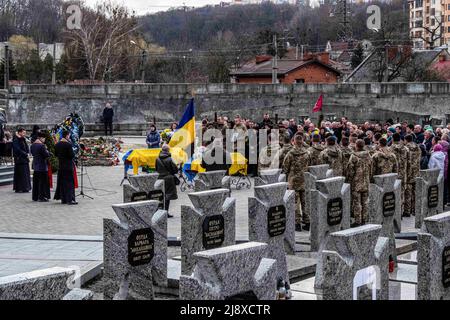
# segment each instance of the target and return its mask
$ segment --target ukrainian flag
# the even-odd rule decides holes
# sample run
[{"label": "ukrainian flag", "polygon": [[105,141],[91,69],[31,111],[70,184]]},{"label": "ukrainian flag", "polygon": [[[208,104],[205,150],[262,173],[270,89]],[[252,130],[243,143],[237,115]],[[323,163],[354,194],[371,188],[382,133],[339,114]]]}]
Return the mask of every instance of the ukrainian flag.
[{"label": "ukrainian flag", "polygon": [[178,126],[176,131],[173,135],[168,145],[172,148],[179,148],[185,150],[192,147],[195,141],[195,111],[194,98],[192,98],[187,106],[183,116]]}]

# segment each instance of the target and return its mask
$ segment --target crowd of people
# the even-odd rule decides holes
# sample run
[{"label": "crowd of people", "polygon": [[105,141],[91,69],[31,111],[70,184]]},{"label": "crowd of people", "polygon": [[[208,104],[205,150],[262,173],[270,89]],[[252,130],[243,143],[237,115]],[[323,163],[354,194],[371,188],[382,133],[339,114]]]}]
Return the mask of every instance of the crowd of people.
[{"label": "crowd of people", "polygon": [[[215,129],[221,130],[230,129],[236,131],[236,140],[245,139],[245,155],[247,159],[252,148],[257,148],[258,159],[257,163],[248,163],[248,174],[256,176],[260,170],[279,168],[287,175],[289,186],[296,193],[296,230],[309,229],[310,223],[309,216],[301,209],[305,207],[305,190],[304,173],[310,165],[328,164],[333,171],[333,176],[344,176],[351,186],[353,226],[364,225],[368,219],[368,190],[374,176],[396,172],[402,182],[402,215],[407,217],[415,214],[415,179],[419,174],[419,170],[438,168],[445,180],[444,205],[450,204],[448,175],[449,159],[450,126],[433,128],[431,125],[423,126],[406,122],[396,123],[391,120],[384,122],[366,122],[362,124],[351,123],[345,116],[338,121],[320,121],[316,124],[307,118],[301,124],[297,124],[295,119],[291,119],[274,122],[268,114],[264,114],[262,121],[258,123],[237,115],[231,120],[226,117],[218,117],[214,121],[202,120],[202,130]],[[263,147],[248,142],[248,133],[252,130],[260,131],[264,128],[268,134],[268,145]],[[227,143],[203,141],[204,150],[223,148],[225,152],[233,152],[237,150],[227,150]],[[214,169],[226,169],[227,165],[222,162],[222,167],[214,166]],[[276,129],[279,134],[276,136],[270,133]]]}]

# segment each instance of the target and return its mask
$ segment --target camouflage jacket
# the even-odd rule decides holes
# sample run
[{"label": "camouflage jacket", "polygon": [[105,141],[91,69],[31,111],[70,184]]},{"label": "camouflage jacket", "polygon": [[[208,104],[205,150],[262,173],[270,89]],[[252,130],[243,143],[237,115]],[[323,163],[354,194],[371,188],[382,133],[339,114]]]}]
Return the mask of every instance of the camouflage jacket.
[{"label": "camouflage jacket", "polygon": [[399,177],[402,181],[402,186],[404,187],[405,186],[408,168],[407,169],[409,155],[409,151],[408,149],[404,144],[400,143],[393,142],[392,146],[390,147],[390,151],[395,154],[398,164],[398,171]]},{"label": "camouflage jacket", "polygon": [[291,144],[285,144],[278,152],[277,156],[279,160],[279,163],[280,167],[281,167],[287,154],[293,149],[293,145]]},{"label": "camouflage jacket", "polygon": [[409,152],[408,154],[407,173],[407,183],[414,183],[417,176],[419,176],[420,167],[421,153],[420,147],[415,143],[411,142],[405,145]]},{"label": "camouflage jacket", "polygon": [[320,154],[325,148],[323,145],[319,144],[315,144],[308,148],[308,152],[311,160],[311,166],[321,165],[320,164]]},{"label": "camouflage jacket", "polygon": [[354,152],[350,147],[351,146],[345,147],[341,146],[341,150],[343,155],[343,161],[344,163],[343,168],[344,170],[343,175],[346,176],[346,170],[349,160],[351,156]]},{"label": "camouflage jacket", "polygon": [[372,176],[393,173],[398,173],[398,165],[396,157],[387,147],[379,147],[375,153],[372,157],[373,165],[373,169]]},{"label": "camouflage jacket", "polygon": [[372,174],[373,167],[372,166],[372,159],[368,151],[360,151],[354,153],[350,156],[349,161],[346,167],[346,177],[348,182],[351,186],[351,190],[355,192],[368,192],[369,188],[370,181]]},{"label": "camouflage jacket", "polygon": [[293,190],[305,190],[304,177],[304,172],[306,172],[311,163],[309,154],[306,148],[302,147],[294,146],[291,151],[287,154],[282,166],[283,173],[285,173],[287,177],[289,188]]},{"label": "camouflage jacket", "polygon": [[344,161],[343,154],[339,146],[335,145],[333,146],[329,146],[323,150],[320,154],[319,159],[320,157],[320,163],[324,164],[328,164],[331,170],[332,168],[333,171],[333,175],[336,176],[343,176],[344,166]]}]

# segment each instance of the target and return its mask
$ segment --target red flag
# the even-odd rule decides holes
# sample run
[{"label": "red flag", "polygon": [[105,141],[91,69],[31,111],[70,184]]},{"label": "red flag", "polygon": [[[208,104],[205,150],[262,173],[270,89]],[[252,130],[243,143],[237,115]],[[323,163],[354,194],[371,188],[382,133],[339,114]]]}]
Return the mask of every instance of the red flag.
[{"label": "red flag", "polygon": [[317,101],[313,109],[313,113],[318,112],[322,110],[323,102],[323,95],[320,95],[320,96]]}]

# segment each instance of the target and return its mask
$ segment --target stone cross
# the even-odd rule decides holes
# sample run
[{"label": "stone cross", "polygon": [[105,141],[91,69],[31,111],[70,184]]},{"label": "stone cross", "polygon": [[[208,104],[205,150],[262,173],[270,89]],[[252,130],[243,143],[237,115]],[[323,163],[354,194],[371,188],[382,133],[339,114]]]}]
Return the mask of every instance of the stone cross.
[{"label": "stone cross", "polygon": [[120,222],[109,219],[104,219],[104,274],[103,278],[105,282],[104,295],[105,299],[154,299],[153,283],[163,286],[167,285],[167,211],[158,209],[159,201],[147,201],[122,204],[112,206]]},{"label": "stone cross", "polygon": [[350,185],[345,182],[345,177],[336,177],[317,181],[316,186],[317,190],[311,190],[311,201],[315,204],[311,208],[311,251],[318,251],[321,246],[326,247],[327,239],[330,233],[350,228]]},{"label": "stone cross", "polygon": [[75,274],[75,270],[68,268],[55,267],[50,269],[37,270],[30,272],[3,277],[0,278],[0,300],[92,300],[93,294],[91,291],[79,289],[70,289]]},{"label": "stone cross", "polygon": [[268,257],[277,260],[278,276],[289,283],[289,278],[286,257],[286,253],[295,255],[295,191],[288,190],[288,183],[282,183],[271,184],[254,188],[255,197],[248,197],[249,217],[249,241],[268,243]]},{"label": "stone cross", "polygon": [[321,180],[332,177],[332,171],[327,163],[323,165],[313,166],[308,167],[308,171],[304,173],[305,187],[305,208],[302,208],[303,212],[308,216],[311,217],[311,192],[316,189],[316,181]]},{"label": "stone cross", "polygon": [[229,197],[229,190],[223,189],[206,191],[187,194],[193,205],[193,207],[183,205],[181,208],[181,253],[182,257],[181,264],[182,274],[190,275],[194,265],[193,257],[194,253],[215,248],[234,245],[236,240],[235,219],[236,221],[236,200]]},{"label": "stone cross", "polygon": [[134,176],[129,176],[128,178],[130,185],[123,185],[123,202],[125,203],[141,201],[152,200],[156,200],[160,202],[160,209],[164,209],[164,180],[158,180],[159,174],[155,173],[150,174],[146,174]]},{"label": "stone cross", "polygon": [[443,176],[440,173],[440,169],[431,169],[427,170],[421,170],[418,177],[416,177],[415,202],[415,227],[419,229],[422,228],[424,218],[426,218],[443,212],[443,204],[444,182]]},{"label": "stone cross", "polygon": [[331,234],[330,243],[333,250],[325,250],[322,252],[323,270],[323,283],[322,288],[324,300],[360,300],[364,299],[381,300],[388,300],[388,290],[389,276],[388,272],[389,250],[389,239],[384,237],[380,237],[382,227],[379,225],[372,225],[368,224],[360,227],[348,229]]},{"label": "stone cross", "polygon": [[424,219],[424,230],[418,233],[418,292],[417,296],[419,300],[450,300],[450,212],[439,214]]},{"label": "stone cross", "polygon": [[218,171],[213,171],[198,173],[194,179],[194,188],[195,192],[219,189],[226,189],[231,190],[231,182],[230,177],[225,174],[228,173],[224,170],[216,170]]},{"label": "stone cross", "polygon": [[259,186],[278,183],[281,182],[286,182],[286,175],[282,174],[282,170],[280,169],[269,169],[267,170],[261,170],[258,177],[255,177],[254,184],[255,182],[255,186]]},{"label": "stone cross", "polygon": [[395,173],[376,176],[374,176],[374,183],[371,183],[369,187],[369,219],[368,223],[382,225],[381,236],[389,238],[389,245],[390,257],[397,265],[397,258],[395,240],[395,227],[399,220],[401,222],[401,180],[397,179],[398,175]]},{"label": "stone cross", "polygon": [[277,282],[277,272],[276,261],[267,257],[267,244],[254,242],[247,243],[194,253],[195,263],[195,267],[191,276],[182,275],[180,278],[180,298],[184,300],[224,300],[236,298],[240,295],[248,295],[260,300],[273,300],[276,298]]}]

